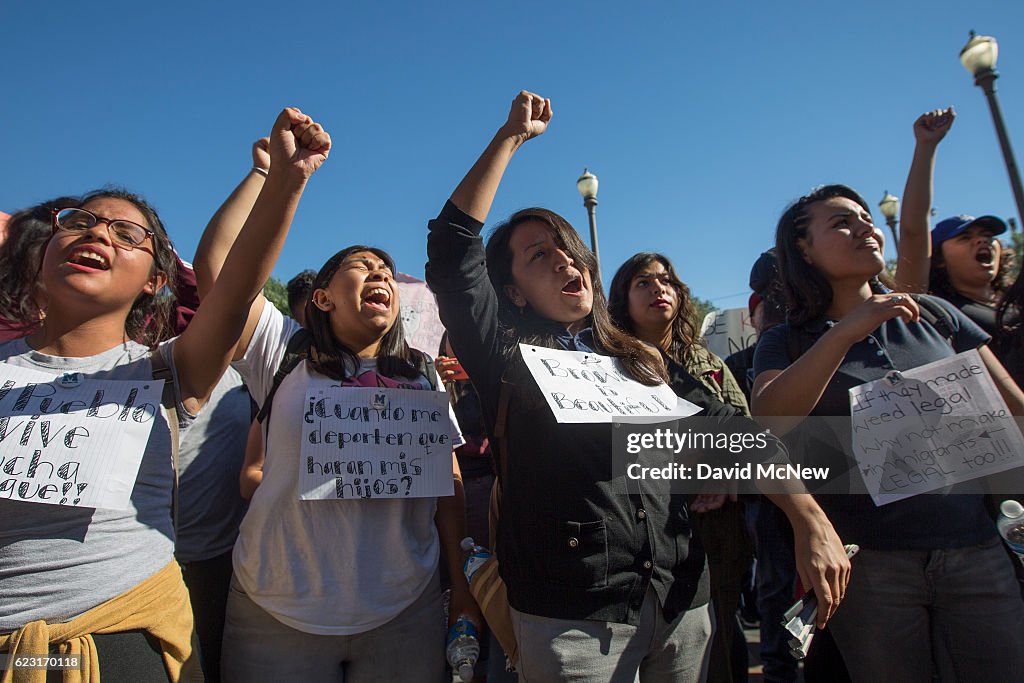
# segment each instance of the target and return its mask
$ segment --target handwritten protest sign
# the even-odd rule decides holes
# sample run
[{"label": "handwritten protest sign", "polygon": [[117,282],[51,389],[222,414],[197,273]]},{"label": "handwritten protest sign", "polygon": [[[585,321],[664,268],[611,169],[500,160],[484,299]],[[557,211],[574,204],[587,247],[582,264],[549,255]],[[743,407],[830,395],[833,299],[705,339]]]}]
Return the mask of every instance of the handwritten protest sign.
[{"label": "handwritten protest sign", "polygon": [[710,351],[720,357],[725,358],[754,344],[757,340],[757,332],[751,323],[748,310],[744,308],[713,311],[706,315],[702,323],[701,332]]},{"label": "handwritten protest sign", "polygon": [[163,382],[150,379],[137,381],[93,380],[76,373],[68,373],[55,380],[53,375],[0,362],[0,498],[47,504],[95,508],[125,509],[129,507],[130,497],[155,418],[159,410]]},{"label": "handwritten protest sign", "polygon": [[411,347],[425,351],[433,355],[437,355],[444,328],[439,317],[436,301],[433,294],[428,288],[425,282],[399,272],[396,279],[400,294],[400,314],[406,338]]},{"label": "handwritten protest sign", "polygon": [[574,352],[520,344],[520,349],[527,366],[542,392],[557,421],[564,423],[609,423],[618,418],[628,417],[659,418],[669,419],[693,415],[701,410],[698,406],[677,397],[668,385],[644,386],[630,377],[616,359],[592,353]]},{"label": "handwritten protest sign", "polygon": [[1024,464],[1024,438],[993,383],[977,351],[973,350],[850,389],[853,449],[859,472],[877,506],[918,494],[1015,468]]},{"label": "handwritten protest sign", "polygon": [[301,500],[369,499],[448,496],[453,494],[452,463],[453,437],[459,432],[450,417],[447,395],[443,392],[330,386],[309,389],[302,431],[299,470],[299,492]]}]

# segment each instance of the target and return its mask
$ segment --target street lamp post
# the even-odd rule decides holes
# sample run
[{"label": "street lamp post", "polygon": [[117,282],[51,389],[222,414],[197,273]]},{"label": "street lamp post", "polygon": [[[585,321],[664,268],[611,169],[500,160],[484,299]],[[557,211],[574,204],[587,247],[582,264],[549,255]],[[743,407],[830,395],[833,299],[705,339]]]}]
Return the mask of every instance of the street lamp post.
[{"label": "street lamp post", "polygon": [[969,40],[960,53],[960,59],[965,68],[974,76],[976,85],[983,89],[987,99],[1009,176],[1015,199],[1019,216],[1024,217],[1024,191],[996,93],[995,82],[999,75],[995,68],[998,56],[998,44],[994,38],[987,36],[978,36],[971,30]]},{"label": "street lamp post", "polygon": [[599,264],[596,218],[597,195],[599,182],[597,177],[591,173],[585,168],[584,172],[577,181],[577,188],[583,198],[584,205],[588,212],[591,242],[591,248]]},{"label": "street lamp post", "polygon": [[894,241],[894,248],[898,247],[899,239],[897,231],[897,218],[899,211],[899,199],[895,196],[885,191],[884,195],[878,205],[893,235]]}]

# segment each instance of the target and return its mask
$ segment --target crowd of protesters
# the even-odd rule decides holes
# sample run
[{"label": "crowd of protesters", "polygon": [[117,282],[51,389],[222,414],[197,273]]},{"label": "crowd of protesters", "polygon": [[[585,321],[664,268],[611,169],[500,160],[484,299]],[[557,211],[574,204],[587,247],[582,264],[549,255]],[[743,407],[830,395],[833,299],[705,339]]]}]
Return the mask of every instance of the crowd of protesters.
[{"label": "crowd of protesters", "polygon": [[[866,495],[812,495],[800,487],[759,495],[675,494],[667,481],[644,481],[623,494],[623,474],[614,468],[612,423],[557,421],[528,368],[520,344],[613,357],[627,380],[668,390],[729,430],[760,433],[770,423],[781,453],[790,427],[807,416],[849,416],[848,391],[858,385],[975,349],[1011,414],[1024,415],[1023,281],[1009,282],[1012,254],[995,238],[1008,229],[1000,217],[954,216],[928,228],[936,150],[954,122],[953,110],[928,111],[913,124],[916,146],[905,190],[895,273],[885,272],[884,238],[862,196],[844,184],[823,185],[792,203],[777,221],[774,246],[752,265],[749,313],[759,341],[724,360],[703,343],[691,292],[666,254],[639,252],[617,268],[606,296],[596,258],[567,220],[545,207],[523,208],[481,235],[508,163],[553,120],[551,100],[523,90],[478,158],[427,226],[426,277],[446,331],[435,359],[409,345],[401,317],[396,262],[380,247],[354,243],[288,282],[288,316],[261,296],[308,183],[332,150],[329,133],[299,109],[286,108],[252,149],[252,167],[213,215],[190,265],[178,255],[156,211],[141,196],[115,188],[56,198],[11,214],[0,250],[0,356],[6,364],[59,377],[129,381],[165,377],[168,396],[148,438],[126,510],[45,505],[0,495],[0,650],[4,682],[58,680],[62,673],[17,665],[17,657],[77,655],[82,663],[65,681],[442,681],[445,675],[445,630],[463,616],[475,623],[485,646],[475,681],[746,681],[749,662],[739,614],[760,622],[763,679],[822,681],[1012,681],[1024,670],[1024,582],[997,534],[986,496],[976,493],[922,494],[879,507]],[[452,496],[304,500],[300,483],[300,444],[311,395],[325,386],[448,393]],[[463,570],[465,536],[494,547],[507,623],[514,644],[507,661]],[[804,667],[793,657],[782,615],[804,589],[817,596],[819,630]],[[843,460],[847,444],[821,439],[801,446]],[[340,246],[366,236],[341,224],[321,237]],[[0,417],[0,455],[8,434],[7,415]],[[861,549],[852,562],[843,544]]]}]

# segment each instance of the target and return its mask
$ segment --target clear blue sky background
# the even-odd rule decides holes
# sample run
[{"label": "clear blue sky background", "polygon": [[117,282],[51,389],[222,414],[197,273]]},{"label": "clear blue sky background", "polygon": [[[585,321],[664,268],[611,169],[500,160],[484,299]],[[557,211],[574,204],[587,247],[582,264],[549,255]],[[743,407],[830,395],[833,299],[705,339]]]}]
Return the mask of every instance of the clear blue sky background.
[{"label": "clear blue sky background", "polygon": [[941,217],[955,213],[1017,213],[984,97],[957,60],[970,28],[1000,39],[999,90],[1011,135],[1024,155],[1024,4],[1017,1],[628,3],[599,1],[495,2],[490,1],[267,3],[263,2],[93,3],[5,0],[0,6],[4,69],[0,209],[8,211],[57,195],[114,183],[142,192],[158,207],[181,253],[190,257],[210,215],[250,167],[250,142],[267,132],[281,106],[297,105],[323,123],[335,140],[330,160],[312,181],[275,274],[283,280],[352,242],[370,242],[393,252],[401,270],[421,277],[425,254],[425,227],[506,115],[514,93],[524,87],[551,97],[556,115],[548,133],[519,152],[498,195],[492,220],[533,204],[560,211],[586,235],[586,215],[574,183],[586,164],[600,178],[598,217],[604,280],[635,250],[660,250],[671,257],[695,293],[725,308],[744,305],[750,263],[773,241],[774,223],[786,204],[816,184],[845,181],[876,204],[886,189],[900,195],[913,148],[912,121],[925,110],[954,104],[959,118],[939,151],[935,203]]}]

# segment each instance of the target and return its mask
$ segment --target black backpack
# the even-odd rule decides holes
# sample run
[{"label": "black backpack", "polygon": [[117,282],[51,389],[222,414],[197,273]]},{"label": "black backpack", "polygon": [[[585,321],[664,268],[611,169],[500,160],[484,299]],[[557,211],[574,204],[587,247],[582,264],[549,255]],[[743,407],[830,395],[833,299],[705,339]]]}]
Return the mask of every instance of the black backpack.
[{"label": "black backpack", "polygon": [[[261,424],[265,423],[271,414],[274,396],[286,376],[297,366],[299,362],[307,358],[312,341],[312,336],[308,329],[302,328],[290,337],[286,347],[285,354],[274,376],[271,388],[256,418]],[[433,359],[428,355],[419,351],[416,355],[415,369],[421,374],[425,376],[432,390],[437,391],[437,375]]]}]

